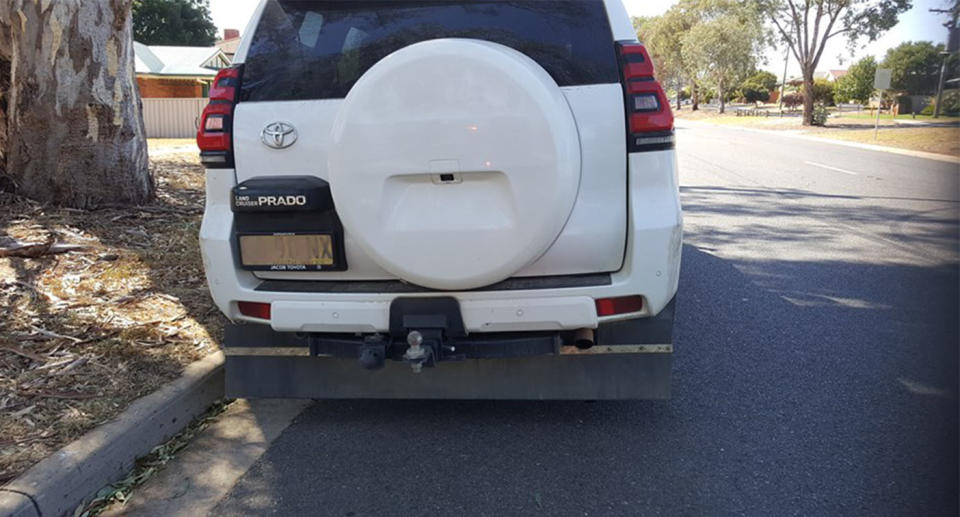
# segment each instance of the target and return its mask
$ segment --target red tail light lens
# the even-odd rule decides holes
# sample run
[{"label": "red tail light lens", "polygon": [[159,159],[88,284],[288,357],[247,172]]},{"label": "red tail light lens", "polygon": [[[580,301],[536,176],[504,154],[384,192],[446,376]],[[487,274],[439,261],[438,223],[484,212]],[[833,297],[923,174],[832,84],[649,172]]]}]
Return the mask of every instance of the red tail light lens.
[{"label": "red tail light lens", "polygon": [[259,319],[268,320],[271,318],[271,306],[269,303],[253,302],[238,302],[238,309],[241,314],[245,316]]},{"label": "red tail light lens", "polygon": [[645,47],[638,43],[618,43],[618,51],[620,56],[626,102],[628,128],[630,133],[629,142],[629,152],[669,149],[674,148],[674,120],[668,99],[661,85],[655,78],[654,65]]},{"label": "red tail light lens", "polygon": [[596,306],[598,317],[602,317],[641,312],[643,309],[643,298],[640,296],[628,296],[626,297],[610,298],[596,299]]},{"label": "red tail light lens", "polygon": [[241,75],[241,67],[222,69],[215,78],[210,90],[210,102],[204,110],[198,125],[197,142],[201,152],[201,161],[208,168],[228,168],[233,166],[232,137],[232,122],[234,110],[239,91],[239,83]]}]

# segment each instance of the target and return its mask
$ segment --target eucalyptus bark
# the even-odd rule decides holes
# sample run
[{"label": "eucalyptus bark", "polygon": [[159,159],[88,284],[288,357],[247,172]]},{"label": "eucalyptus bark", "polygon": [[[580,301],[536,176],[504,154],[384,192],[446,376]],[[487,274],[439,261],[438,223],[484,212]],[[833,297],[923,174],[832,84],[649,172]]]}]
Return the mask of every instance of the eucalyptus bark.
[{"label": "eucalyptus bark", "polygon": [[814,96],[814,88],[815,84],[814,77],[814,71],[812,67],[804,67],[802,75],[803,75],[803,102],[804,104],[802,122],[802,126],[810,126],[813,124]]},{"label": "eucalyptus bark", "polygon": [[0,0],[0,188],[47,203],[82,208],[122,204],[143,204],[154,196],[154,182],[149,172],[146,140],[139,94],[135,79],[132,31],[131,0]]}]

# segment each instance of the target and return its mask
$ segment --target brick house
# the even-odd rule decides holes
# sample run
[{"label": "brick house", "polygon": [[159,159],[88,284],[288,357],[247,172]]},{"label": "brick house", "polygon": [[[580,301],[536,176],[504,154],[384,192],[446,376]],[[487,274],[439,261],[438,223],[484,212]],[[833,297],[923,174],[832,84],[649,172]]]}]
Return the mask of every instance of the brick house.
[{"label": "brick house", "polygon": [[219,47],[148,46],[135,42],[136,76],[142,98],[197,98],[206,97],[211,83],[219,69],[230,66],[230,59]]}]

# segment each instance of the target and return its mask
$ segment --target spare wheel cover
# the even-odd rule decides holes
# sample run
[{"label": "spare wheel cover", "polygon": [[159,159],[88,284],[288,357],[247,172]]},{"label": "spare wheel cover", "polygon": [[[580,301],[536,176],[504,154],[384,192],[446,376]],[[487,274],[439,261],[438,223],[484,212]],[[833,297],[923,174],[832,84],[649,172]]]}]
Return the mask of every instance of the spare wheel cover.
[{"label": "spare wheel cover", "polygon": [[581,164],[579,138],[574,118],[558,85],[544,69],[528,57],[508,47],[484,41],[464,39],[442,39],[423,42],[398,50],[369,69],[349,92],[336,117],[328,160],[329,179],[336,207],[346,231],[382,268],[409,282],[434,289],[455,290],[481,287],[506,279],[541,256],[557,238],[570,215],[578,193]]}]

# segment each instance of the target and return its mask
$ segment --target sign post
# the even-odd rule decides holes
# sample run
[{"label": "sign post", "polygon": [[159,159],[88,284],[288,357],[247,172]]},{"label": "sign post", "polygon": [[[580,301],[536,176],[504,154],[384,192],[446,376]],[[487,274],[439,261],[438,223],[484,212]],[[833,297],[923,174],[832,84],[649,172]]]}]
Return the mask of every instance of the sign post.
[{"label": "sign post", "polygon": [[874,88],[879,91],[878,97],[877,116],[875,124],[875,142],[878,138],[880,115],[884,91],[890,88],[892,73],[892,69],[881,69],[877,68],[875,76]]}]

